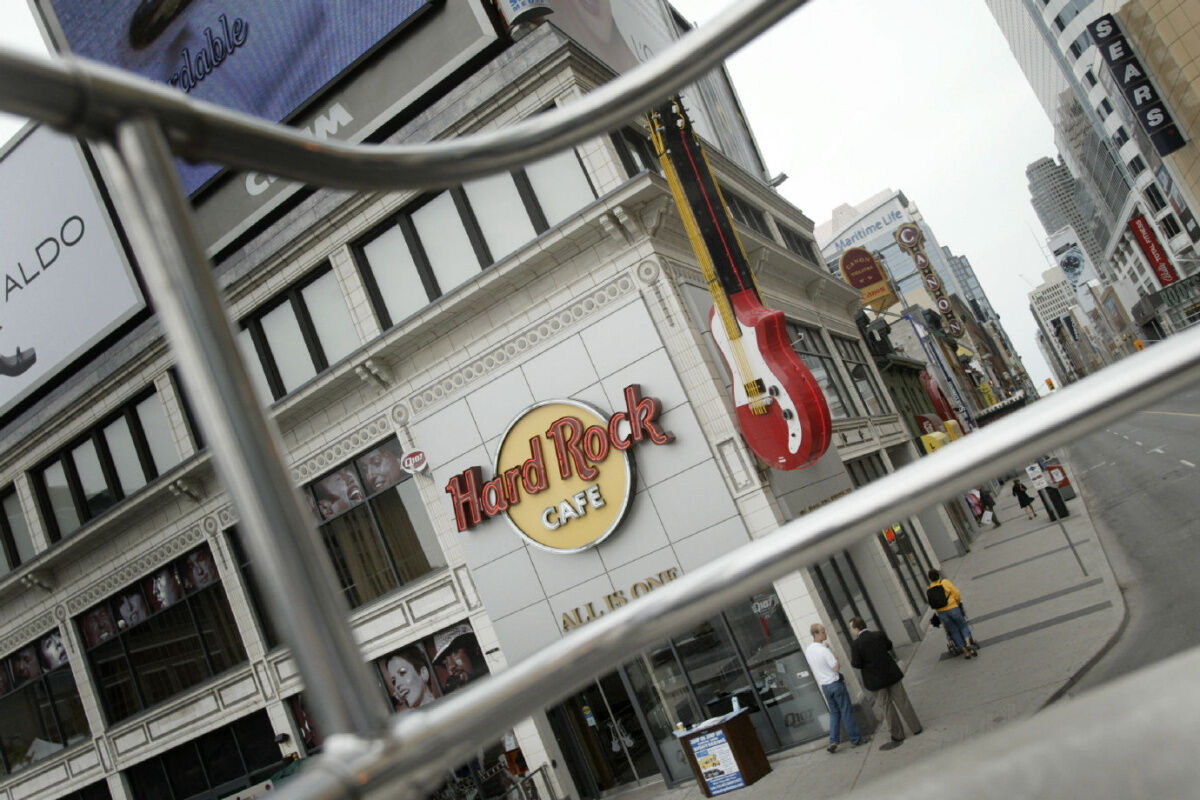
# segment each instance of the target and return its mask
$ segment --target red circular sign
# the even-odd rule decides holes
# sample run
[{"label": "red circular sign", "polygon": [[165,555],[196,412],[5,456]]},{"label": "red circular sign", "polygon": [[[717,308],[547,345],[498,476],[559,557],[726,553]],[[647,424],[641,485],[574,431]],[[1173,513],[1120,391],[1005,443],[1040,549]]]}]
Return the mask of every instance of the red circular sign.
[{"label": "red circular sign", "polygon": [[405,454],[401,462],[402,468],[409,473],[414,474],[424,469],[427,463],[427,458],[425,453],[420,450],[414,450]]}]

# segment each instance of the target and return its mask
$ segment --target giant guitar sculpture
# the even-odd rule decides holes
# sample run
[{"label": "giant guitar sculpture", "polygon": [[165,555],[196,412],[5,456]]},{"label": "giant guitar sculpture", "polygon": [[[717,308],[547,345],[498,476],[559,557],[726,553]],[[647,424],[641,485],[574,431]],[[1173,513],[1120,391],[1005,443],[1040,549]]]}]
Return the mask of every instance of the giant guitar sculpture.
[{"label": "giant guitar sculpture", "polygon": [[710,314],[710,330],[732,376],[734,407],[744,437],[753,452],[769,466],[786,471],[809,466],[827,452],[832,428],[828,406],[818,383],[791,347],[783,313],[765,307],[714,176],[677,96],[650,113],[651,135],[680,214],[715,304]]}]

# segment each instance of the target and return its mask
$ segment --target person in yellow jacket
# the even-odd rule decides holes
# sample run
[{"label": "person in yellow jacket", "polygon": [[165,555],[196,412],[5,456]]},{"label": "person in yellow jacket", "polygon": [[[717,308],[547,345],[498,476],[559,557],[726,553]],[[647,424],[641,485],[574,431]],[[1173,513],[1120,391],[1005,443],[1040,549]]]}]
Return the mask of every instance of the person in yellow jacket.
[{"label": "person in yellow jacket", "polygon": [[929,569],[928,576],[930,583],[926,588],[927,599],[953,641],[963,653],[965,659],[969,660],[978,654],[978,646],[973,638],[961,606],[961,596],[956,586],[950,580],[942,578],[938,569]]}]

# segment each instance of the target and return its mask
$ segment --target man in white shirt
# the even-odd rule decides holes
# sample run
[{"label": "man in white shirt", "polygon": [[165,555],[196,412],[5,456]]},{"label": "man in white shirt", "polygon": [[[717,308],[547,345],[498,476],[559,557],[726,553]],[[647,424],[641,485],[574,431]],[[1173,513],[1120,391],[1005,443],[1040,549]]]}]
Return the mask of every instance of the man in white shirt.
[{"label": "man in white shirt", "polygon": [[852,746],[856,747],[864,741],[853,715],[849,694],[836,657],[828,644],[826,630],[821,623],[813,623],[809,629],[814,641],[805,649],[805,657],[825,697],[830,713],[830,743],[826,750],[831,753],[836,753],[840,740],[840,728],[843,723],[849,735]]}]

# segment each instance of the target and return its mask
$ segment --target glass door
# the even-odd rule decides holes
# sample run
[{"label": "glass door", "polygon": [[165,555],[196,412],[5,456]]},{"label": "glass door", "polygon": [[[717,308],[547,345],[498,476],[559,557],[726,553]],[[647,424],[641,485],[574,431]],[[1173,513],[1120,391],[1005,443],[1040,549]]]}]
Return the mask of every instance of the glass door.
[{"label": "glass door", "polygon": [[596,798],[627,785],[658,777],[661,773],[634,707],[619,675],[612,671],[549,711],[548,716],[581,797]]}]

